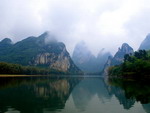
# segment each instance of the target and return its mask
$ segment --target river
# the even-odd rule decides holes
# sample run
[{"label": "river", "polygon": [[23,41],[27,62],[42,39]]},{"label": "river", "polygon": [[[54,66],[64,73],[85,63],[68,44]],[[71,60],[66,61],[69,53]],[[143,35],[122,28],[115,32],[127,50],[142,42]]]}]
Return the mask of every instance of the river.
[{"label": "river", "polygon": [[3,113],[150,113],[150,93],[149,84],[144,85],[139,83],[133,82],[131,81],[128,83],[124,81],[113,80],[109,81],[101,77],[54,77],[50,77],[46,76],[44,77],[4,77],[0,78],[0,112]]}]

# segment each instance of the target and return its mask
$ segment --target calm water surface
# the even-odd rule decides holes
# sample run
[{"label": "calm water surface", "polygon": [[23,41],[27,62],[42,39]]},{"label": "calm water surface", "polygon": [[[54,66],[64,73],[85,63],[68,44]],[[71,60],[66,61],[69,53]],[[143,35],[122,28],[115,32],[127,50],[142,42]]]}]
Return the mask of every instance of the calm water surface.
[{"label": "calm water surface", "polygon": [[20,77],[16,78],[0,78],[0,113],[150,113],[150,85],[131,81],[127,82],[128,81],[112,80],[106,80],[101,77],[89,77],[81,78],[83,77],[61,78],[37,77]]}]

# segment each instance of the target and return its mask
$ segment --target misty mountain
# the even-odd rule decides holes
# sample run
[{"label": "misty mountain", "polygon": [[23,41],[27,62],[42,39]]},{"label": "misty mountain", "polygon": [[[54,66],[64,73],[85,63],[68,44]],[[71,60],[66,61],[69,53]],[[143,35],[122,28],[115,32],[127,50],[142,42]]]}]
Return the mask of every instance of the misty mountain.
[{"label": "misty mountain", "polygon": [[122,48],[119,48],[117,52],[114,56],[111,62],[111,65],[118,65],[122,63],[123,63],[124,59],[124,55],[127,54],[132,54],[134,52],[132,47],[130,47],[127,43],[123,43],[121,47]]},{"label": "misty mountain", "polygon": [[72,58],[74,62],[82,71],[87,72],[93,72],[97,71],[95,69],[96,58],[91,52],[86,45],[85,42],[81,41],[83,42],[78,43],[75,47]]},{"label": "misty mountain", "polygon": [[108,67],[121,64],[122,62],[123,64],[124,59],[124,55],[127,54],[133,54],[134,51],[133,48],[126,43],[123,43],[120,49],[119,47],[118,50],[114,56],[115,57],[112,57],[110,56],[107,61],[104,67],[104,72],[107,73],[107,71]]},{"label": "misty mountain", "polygon": [[3,62],[1,61],[5,62],[18,64],[25,65],[44,67],[48,68],[65,72],[70,72],[75,73],[80,72],[80,71],[76,65],[73,62],[69,54],[66,49],[65,44],[61,42],[57,42],[57,40],[47,32],[46,32],[41,35],[37,37],[32,36],[25,39],[14,44],[13,45],[11,40],[7,38],[1,41],[0,44],[0,61]]},{"label": "misty mountain", "polygon": [[75,64],[83,71],[89,73],[96,73],[101,72],[108,58],[109,55],[110,57],[110,53],[109,52],[105,52],[103,48],[99,53],[97,57],[96,58],[88,48],[85,43],[85,42],[82,41],[80,42],[75,46],[72,58]]},{"label": "misty mountain", "polygon": [[0,56],[2,54],[6,54],[7,53],[6,49],[10,49],[12,47],[12,43],[11,39],[7,38],[3,39],[0,43]]},{"label": "misty mountain", "polygon": [[96,60],[97,67],[96,65],[97,71],[98,69],[100,73],[103,69],[104,67],[104,66],[106,63],[108,59],[108,57],[112,56],[110,52],[105,52],[105,49],[102,49],[99,53]]},{"label": "misty mountain", "polygon": [[150,50],[150,34],[148,34],[141,44],[139,48],[139,50],[144,50],[142,49],[146,50]]}]

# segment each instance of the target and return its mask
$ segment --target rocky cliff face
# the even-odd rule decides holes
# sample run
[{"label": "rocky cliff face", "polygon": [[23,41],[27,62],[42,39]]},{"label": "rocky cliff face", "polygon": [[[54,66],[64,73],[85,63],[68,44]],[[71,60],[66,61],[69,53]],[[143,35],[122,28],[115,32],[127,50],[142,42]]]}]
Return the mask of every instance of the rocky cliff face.
[{"label": "rocky cliff face", "polygon": [[130,47],[127,43],[123,43],[121,47],[122,48],[119,48],[117,52],[114,56],[115,57],[109,57],[104,67],[104,70],[103,70],[106,75],[107,75],[108,68],[111,66],[118,65],[122,63],[123,63],[124,59],[124,55],[127,54],[133,54],[134,51],[132,47]]},{"label": "rocky cliff face", "polygon": [[117,52],[114,56],[111,62],[111,65],[118,65],[122,63],[123,63],[124,59],[124,55],[127,54],[132,54],[134,52],[132,47],[130,47],[127,43],[123,43],[121,47],[122,48],[119,48]]},{"label": "rocky cliff face", "polygon": [[104,74],[107,75],[108,75],[108,69],[111,65],[112,59],[114,57],[110,56],[109,56],[107,61],[104,66],[103,71]]},{"label": "rocky cliff face", "polygon": [[[76,73],[81,72],[78,68],[73,62],[69,54],[66,49],[65,45],[61,42],[59,42],[52,36],[47,32],[44,33],[38,37],[29,37],[23,40],[12,45],[11,44],[11,48],[7,48],[2,52],[0,52],[0,61],[8,62],[11,63],[15,63],[25,65],[30,65],[44,67],[48,67],[51,69],[57,70],[65,72],[70,72],[75,74]],[[10,40],[6,39],[5,41],[1,41],[0,44],[0,50],[2,45],[1,43],[3,42],[8,43],[10,43]]]},{"label": "rocky cliff face", "polygon": [[69,70],[72,64],[71,65],[71,61],[70,57],[65,55],[65,53],[66,51],[63,52],[62,50],[62,53],[60,55],[56,55],[53,53],[46,53],[48,52],[44,53],[41,53],[36,56],[33,61],[32,65],[48,65],[51,69],[55,69],[60,71],[64,71],[65,72]]},{"label": "rocky cliff face", "polygon": [[146,50],[150,50],[150,34],[148,34],[141,44],[139,48],[139,50],[144,50],[142,49]]}]

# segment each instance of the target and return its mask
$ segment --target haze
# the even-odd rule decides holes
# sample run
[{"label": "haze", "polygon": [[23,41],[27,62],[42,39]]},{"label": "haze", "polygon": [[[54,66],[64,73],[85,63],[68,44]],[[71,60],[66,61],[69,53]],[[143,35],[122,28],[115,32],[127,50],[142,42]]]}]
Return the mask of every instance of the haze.
[{"label": "haze", "polygon": [[65,42],[68,51],[72,54],[75,44],[79,42],[84,40],[92,51],[95,55],[103,48],[113,53],[117,51],[118,47],[123,43],[126,42],[136,50],[137,50],[139,46],[142,41],[150,31],[150,0],[0,0],[0,40],[7,37],[12,39],[14,43],[30,36],[37,36],[41,34],[46,31],[49,31],[57,37],[59,41]]}]

